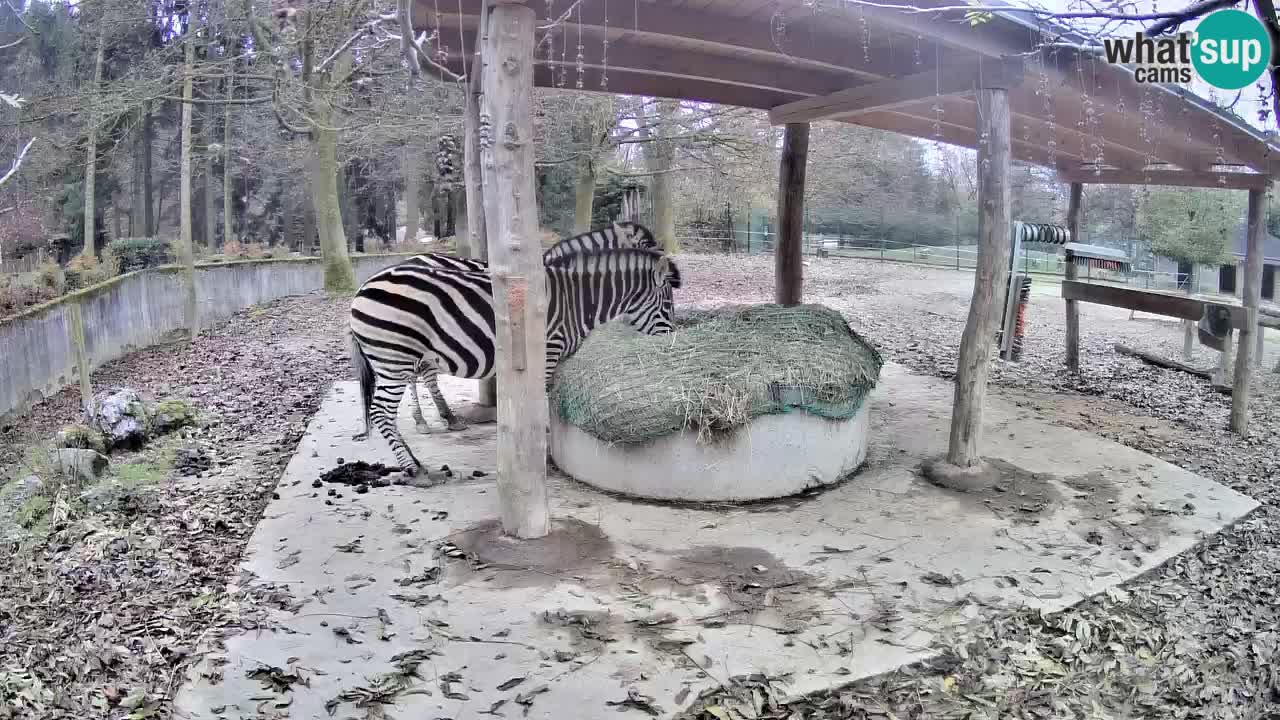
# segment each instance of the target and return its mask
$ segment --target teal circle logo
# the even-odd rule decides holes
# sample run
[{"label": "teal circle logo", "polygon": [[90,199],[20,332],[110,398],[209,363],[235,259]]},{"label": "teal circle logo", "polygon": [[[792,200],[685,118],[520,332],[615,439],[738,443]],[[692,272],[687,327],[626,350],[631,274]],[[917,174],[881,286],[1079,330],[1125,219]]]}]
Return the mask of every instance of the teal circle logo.
[{"label": "teal circle logo", "polygon": [[1226,90],[1237,90],[1248,86],[1257,81],[1267,69],[1271,53],[1271,41],[1266,29],[1258,18],[1244,11],[1228,9],[1216,11],[1206,16],[1197,27],[1193,41],[1192,62],[1200,77],[1212,86]]}]

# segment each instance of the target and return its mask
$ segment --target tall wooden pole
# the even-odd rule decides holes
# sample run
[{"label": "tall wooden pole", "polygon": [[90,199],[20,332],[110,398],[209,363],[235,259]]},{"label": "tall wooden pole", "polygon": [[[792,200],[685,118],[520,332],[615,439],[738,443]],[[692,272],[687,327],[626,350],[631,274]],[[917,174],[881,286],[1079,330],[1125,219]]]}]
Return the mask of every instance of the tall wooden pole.
[{"label": "tall wooden pole", "polygon": [[[1069,372],[1078,373],[1080,368],[1079,353],[1079,306],[1076,300],[1066,300],[1066,365]],[[1070,186],[1069,204],[1066,222],[1071,242],[1080,242],[1079,230],[1082,205],[1083,183],[1073,182]],[[1073,253],[1066,253],[1065,279],[1071,281],[1077,280],[1078,270]]]},{"label": "tall wooden pole", "polygon": [[978,131],[980,142],[977,155],[979,218],[979,246],[974,289],[968,316],[959,351],[947,462],[963,470],[981,465],[979,448],[992,342],[1001,311],[1000,294],[1007,284],[1011,249],[1010,206],[1010,112],[1007,88],[982,88],[977,91]]},{"label": "tall wooden pole", "polygon": [[1263,238],[1266,232],[1265,225],[1266,194],[1263,189],[1249,190],[1248,203],[1248,239],[1242,299],[1246,316],[1245,326],[1239,329],[1239,344],[1235,360],[1235,370],[1229,426],[1232,431],[1242,435],[1247,434],[1250,383],[1254,370],[1254,364],[1251,360],[1255,334],[1265,332],[1258,325],[1263,266]]},{"label": "tall wooden pole", "polygon": [[[484,196],[482,189],[482,173],[479,147],[480,107],[482,87],[482,45],[485,38],[487,23],[487,14],[482,10],[480,29],[468,79],[469,85],[466,97],[464,124],[464,187],[466,198],[466,225],[468,233],[467,243],[470,256],[475,259],[488,261],[489,257],[485,218]],[[496,378],[479,381],[479,394],[478,403],[481,407],[492,408],[497,404]]]},{"label": "tall wooden pole", "polygon": [[545,274],[538,234],[538,211],[535,192],[533,129],[533,78],[535,11],[524,5],[501,0],[492,8],[483,45],[482,101],[480,107],[480,153],[487,234],[493,239],[488,248],[493,285],[497,343],[498,419],[497,461],[499,501],[504,532],[519,538],[537,538],[547,535],[550,521],[546,486],[547,402],[544,382],[547,300]]},{"label": "tall wooden pole", "polygon": [[785,129],[780,165],[778,197],[777,201],[778,235],[775,251],[775,301],[782,305],[796,305],[802,301],[803,265],[803,247],[802,243],[806,169],[810,130],[810,123],[787,123]]}]

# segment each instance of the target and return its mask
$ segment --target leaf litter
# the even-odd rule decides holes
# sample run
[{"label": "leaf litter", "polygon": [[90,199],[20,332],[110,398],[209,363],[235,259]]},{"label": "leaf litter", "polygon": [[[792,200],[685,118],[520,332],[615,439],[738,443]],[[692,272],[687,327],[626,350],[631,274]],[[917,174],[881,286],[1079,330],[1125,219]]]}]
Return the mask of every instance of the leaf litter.
[{"label": "leaf litter", "polygon": [[[1182,332],[1178,322],[1146,315],[1130,321],[1126,312],[1091,312],[1081,329],[1081,375],[1062,371],[1064,332],[1061,298],[1034,294],[1020,363],[991,362],[992,393],[1049,422],[1089,432],[1147,453],[1253,497],[1263,505],[1253,514],[1127,585],[1053,616],[1027,610],[984,611],[976,620],[933,643],[934,659],[787,704],[786,681],[757,675],[735,678],[695,699],[679,717],[685,720],[931,719],[1076,718],[1083,720],[1280,719],[1280,482],[1280,374],[1268,371],[1278,361],[1272,349],[1264,370],[1255,373],[1248,438],[1226,431],[1230,401],[1201,380],[1114,354],[1117,341],[1176,358],[1181,354]],[[806,274],[806,300],[842,309],[855,329],[873,340],[888,359],[925,374],[952,379],[972,276],[928,268],[862,261],[814,259]],[[770,302],[770,257],[688,257],[681,268],[689,274],[680,302],[708,308],[726,302]],[[1198,347],[1201,365],[1215,365],[1218,353]],[[1174,512],[1196,512],[1192,499]]]}]

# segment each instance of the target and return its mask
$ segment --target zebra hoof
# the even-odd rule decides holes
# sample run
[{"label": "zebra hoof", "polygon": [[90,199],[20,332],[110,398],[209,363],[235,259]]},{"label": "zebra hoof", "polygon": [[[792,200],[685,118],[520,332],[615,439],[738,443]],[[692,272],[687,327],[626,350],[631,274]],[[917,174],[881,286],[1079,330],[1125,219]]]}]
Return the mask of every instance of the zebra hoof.
[{"label": "zebra hoof", "polygon": [[433,472],[428,470],[424,467],[415,472],[406,469],[402,471],[402,479],[398,484],[420,488],[428,488],[437,486],[443,483],[447,476],[442,472]]},{"label": "zebra hoof", "polygon": [[466,430],[470,427],[469,423],[457,417],[448,419],[448,429],[453,432]]},{"label": "zebra hoof", "polygon": [[432,434],[432,430],[430,425],[424,420],[415,423],[417,431],[421,434]]}]

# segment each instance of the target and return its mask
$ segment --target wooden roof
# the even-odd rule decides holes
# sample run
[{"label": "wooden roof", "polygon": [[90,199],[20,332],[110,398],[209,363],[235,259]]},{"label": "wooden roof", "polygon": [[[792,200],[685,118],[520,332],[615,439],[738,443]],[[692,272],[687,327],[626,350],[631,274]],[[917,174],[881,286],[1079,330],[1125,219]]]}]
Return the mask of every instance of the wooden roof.
[{"label": "wooden roof", "polygon": [[[1091,182],[1121,182],[1238,187],[1258,187],[1275,170],[1278,146],[1238,119],[1181,88],[1136,84],[1130,71],[1063,47],[1033,52],[1052,33],[1059,43],[1072,37],[1032,21],[1027,14],[999,13],[989,22],[971,27],[960,11],[922,13],[829,0],[583,0],[570,17],[550,30],[540,28],[535,83],[540,86],[584,90],[685,99],[775,111],[773,119],[832,119],[972,148],[977,145],[973,78],[982,73],[1022,75],[1010,91],[1014,158],[1059,170],[1064,178]],[[442,54],[457,73],[474,51],[481,0],[414,0],[414,24],[421,30],[439,29]],[[573,0],[530,1],[545,27],[571,7]],[[941,7],[944,0],[912,0],[916,7]],[[578,64],[579,41],[582,46],[582,71]],[[860,111],[836,115],[842,107]]]}]

